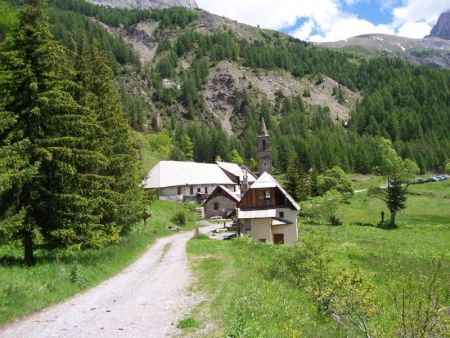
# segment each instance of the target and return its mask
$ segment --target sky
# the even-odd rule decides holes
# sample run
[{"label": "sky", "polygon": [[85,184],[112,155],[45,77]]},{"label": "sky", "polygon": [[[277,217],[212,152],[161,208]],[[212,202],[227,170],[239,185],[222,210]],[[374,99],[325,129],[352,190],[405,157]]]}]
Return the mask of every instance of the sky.
[{"label": "sky", "polygon": [[199,7],[215,14],[223,16],[254,26],[282,31],[300,39],[314,42],[337,41],[363,34],[376,33],[390,34],[413,38],[422,38],[430,33],[440,14],[450,9],[450,0],[197,0]]}]

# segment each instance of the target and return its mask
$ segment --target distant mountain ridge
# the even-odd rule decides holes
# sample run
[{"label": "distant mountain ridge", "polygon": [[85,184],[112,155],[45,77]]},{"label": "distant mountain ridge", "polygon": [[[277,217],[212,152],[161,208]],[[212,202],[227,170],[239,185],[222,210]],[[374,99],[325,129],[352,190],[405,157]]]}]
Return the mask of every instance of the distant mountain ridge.
[{"label": "distant mountain ridge", "polygon": [[97,5],[101,5],[105,6],[123,8],[160,8],[179,7],[183,7],[192,9],[199,8],[195,0],[86,0],[89,2]]},{"label": "distant mountain ridge", "polygon": [[450,40],[450,10],[448,10],[440,15],[440,16],[437,23],[433,28],[430,34],[431,37],[438,37],[443,39]]},{"label": "distant mountain ridge", "polygon": [[414,39],[392,35],[382,34],[366,34],[335,42],[328,42],[319,44],[324,47],[340,49],[357,54],[364,57],[375,57],[383,55],[398,57],[410,62],[442,68],[450,68],[450,41],[439,37],[432,36],[421,39]]}]

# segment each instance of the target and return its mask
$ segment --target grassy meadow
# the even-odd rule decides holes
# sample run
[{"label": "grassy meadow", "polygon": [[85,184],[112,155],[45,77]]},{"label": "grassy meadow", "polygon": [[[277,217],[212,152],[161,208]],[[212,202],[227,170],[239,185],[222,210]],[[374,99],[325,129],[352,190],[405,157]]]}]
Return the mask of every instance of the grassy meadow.
[{"label": "grassy meadow", "polygon": [[61,250],[55,251],[40,249],[36,251],[37,264],[32,267],[23,266],[22,251],[18,242],[17,247],[7,246],[0,246],[0,324],[43,308],[51,304],[56,303],[83,290],[91,287],[114,275],[119,272],[138,258],[150,244],[160,237],[173,234],[165,228],[173,223],[172,218],[175,213],[184,211],[187,217],[186,229],[194,229],[197,218],[195,212],[196,204],[185,204],[161,201],[157,201],[149,205],[148,212],[153,216],[147,220],[147,226],[142,222],[136,225],[132,231],[123,237],[120,243],[98,250],[91,250],[83,251],[71,256]]},{"label": "grassy meadow", "polygon": [[[340,212],[344,225],[335,227],[300,218],[300,240],[317,239],[326,243],[333,253],[334,259],[352,268],[360,268],[369,278],[374,296],[373,302],[378,306],[379,314],[371,320],[378,329],[377,337],[395,336],[399,318],[392,299],[392,287],[407,276],[413,276],[413,280],[429,280],[435,271],[435,265],[431,263],[438,256],[442,264],[439,274],[440,281],[450,281],[450,181],[442,182],[411,186],[406,209],[398,215],[399,228],[390,230],[378,227],[381,209],[387,213],[384,203],[363,193],[356,194]],[[241,239],[228,242],[221,242],[202,239],[191,241],[188,247],[192,266],[197,279],[196,288],[208,293],[208,301],[201,305],[209,315],[203,321],[216,323],[207,336],[278,337],[348,337],[364,336],[349,323],[342,325],[331,316],[319,313],[317,307],[304,288],[288,283],[285,279],[267,272],[274,269],[273,262],[277,262],[279,248]],[[444,286],[444,298],[441,302],[449,307],[450,302],[448,286]],[[363,184],[369,187],[370,181]],[[378,184],[379,178],[374,178]]]}]

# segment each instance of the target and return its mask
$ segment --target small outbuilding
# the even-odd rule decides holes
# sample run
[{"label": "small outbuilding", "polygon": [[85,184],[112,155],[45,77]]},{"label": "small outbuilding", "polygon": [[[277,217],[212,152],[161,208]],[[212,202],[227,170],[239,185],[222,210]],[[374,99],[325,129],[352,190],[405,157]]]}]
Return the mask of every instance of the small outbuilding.
[{"label": "small outbuilding", "polygon": [[235,212],[237,205],[240,200],[240,196],[234,192],[222,185],[219,185],[204,202],[203,205],[205,213],[205,218],[220,217],[227,219],[231,217]]}]

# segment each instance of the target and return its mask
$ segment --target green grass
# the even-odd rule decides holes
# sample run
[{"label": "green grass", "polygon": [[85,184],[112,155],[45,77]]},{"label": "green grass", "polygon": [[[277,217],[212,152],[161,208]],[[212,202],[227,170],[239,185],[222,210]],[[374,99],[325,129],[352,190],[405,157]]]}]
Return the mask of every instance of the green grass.
[{"label": "green grass", "polygon": [[[194,228],[196,219],[195,210],[196,205],[160,201],[156,201],[149,206],[148,211],[153,215],[147,222],[147,227],[142,223],[138,224],[130,233],[125,236],[119,244],[96,250],[82,251],[73,256],[69,256],[62,251],[53,251],[37,250],[36,254],[38,262],[36,266],[28,268],[23,265],[21,248],[5,247],[0,247],[0,325],[14,318],[25,315],[57,302],[95,285],[119,272],[138,258],[150,244],[160,237],[173,234],[165,228],[173,223],[171,219],[176,211],[185,211],[187,215],[187,223],[184,228],[189,229]],[[79,272],[79,277],[76,283],[71,276],[75,262]]]},{"label": "green grass", "polygon": [[189,241],[188,251],[195,276],[198,278],[197,289],[208,294],[210,300],[206,305],[209,310],[209,315],[203,318],[205,322],[218,323],[213,331],[207,333],[206,337],[294,337],[303,336],[326,337],[337,337],[346,335],[329,318],[320,316],[305,293],[278,280],[268,279],[266,272],[268,264],[272,261],[274,253],[269,245],[257,243],[249,244],[241,239],[230,241],[216,241],[203,238]]},{"label": "green grass", "polygon": [[[426,195],[408,195],[407,209],[398,215],[399,228],[390,230],[378,227],[381,209],[387,212],[384,202],[368,197],[366,193],[356,194],[347,205],[343,206],[341,214],[344,225],[339,227],[306,223],[309,219],[300,219],[300,239],[313,236],[325,239],[336,253],[336,259],[346,262],[351,266],[361,268],[370,274],[374,287],[375,300],[383,310],[378,319],[383,327],[392,329],[394,322],[394,310],[392,300],[386,288],[391,279],[397,280],[401,274],[409,273],[428,276],[432,273],[431,259],[436,256],[442,257],[441,278],[445,281],[450,279],[450,199],[443,197],[449,186],[449,181],[413,186],[411,190]],[[279,280],[274,280],[265,272],[274,258],[274,249],[270,246],[258,243],[246,244],[241,239],[229,242],[220,242],[203,239],[190,241],[188,248],[194,272],[198,279],[197,286],[199,290],[207,293],[210,301],[205,305],[209,310],[209,321],[218,322],[218,327],[210,336],[240,335],[248,337],[291,337],[295,336],[314,337],[325,337],[354,336],[355,332],[345,332],[333,321],[320,315],[305,292]],[[450,304],[450,299],[446,299],[446,304]],[[380,180],[375,177],[371,180]]]},{"label": "green grass", "polygon": [[145,177],[149,171],[151,169],[160,161],[164,159],[163,156],[152,150],[145,136],[141,133],[135,132],[135,136],[137,141],[140,146],[140,154],[142,166],[142,176]]},{"label": "green grass", "polygon": [[185,330],[188,329],[196,328],[200,325],[199,324],[197,320],[191,317],[188,317],[182,320],[177,323],[177,328]]}]

